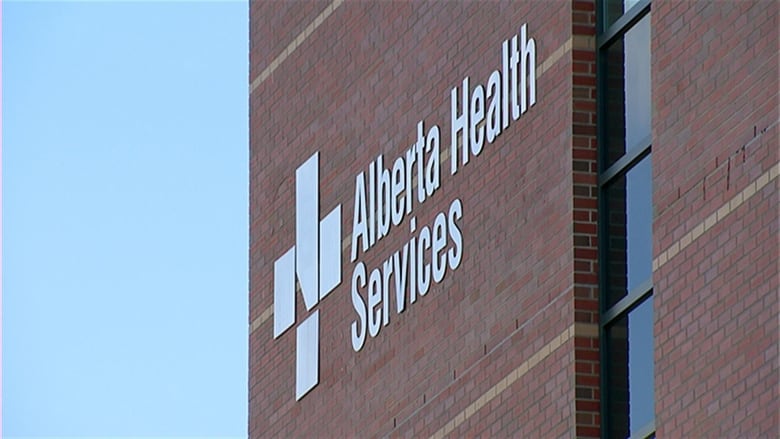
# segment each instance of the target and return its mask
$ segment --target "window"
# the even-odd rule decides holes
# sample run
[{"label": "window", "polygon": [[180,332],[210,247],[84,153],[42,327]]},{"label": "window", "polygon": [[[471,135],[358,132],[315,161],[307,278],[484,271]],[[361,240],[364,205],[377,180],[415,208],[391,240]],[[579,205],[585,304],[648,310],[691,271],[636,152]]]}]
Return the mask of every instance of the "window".
[{"label": "window", "polygon": [[651,101],[650,0],[601,0],[599,4],[598,67],[599,101],[599,176],[601,317],[600,322],[601,339],[602,435],[609,438],[653,437],[655,430],[654,417],[652,239],[652,208]]}]

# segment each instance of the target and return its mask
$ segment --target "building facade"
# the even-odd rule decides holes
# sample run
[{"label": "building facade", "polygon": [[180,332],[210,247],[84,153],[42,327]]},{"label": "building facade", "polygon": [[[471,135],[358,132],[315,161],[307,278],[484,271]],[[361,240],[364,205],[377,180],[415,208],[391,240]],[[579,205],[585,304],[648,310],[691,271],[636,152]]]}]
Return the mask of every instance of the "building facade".
[{"label": "building facade", "polygon": [[250,184],[249,437],[475,436],[526,437],[780,437],[778,225],[779,221],[778,2],[769,0],[734,2],[620,0],[445,2],[374,2],[368,1],[250,2]]}]

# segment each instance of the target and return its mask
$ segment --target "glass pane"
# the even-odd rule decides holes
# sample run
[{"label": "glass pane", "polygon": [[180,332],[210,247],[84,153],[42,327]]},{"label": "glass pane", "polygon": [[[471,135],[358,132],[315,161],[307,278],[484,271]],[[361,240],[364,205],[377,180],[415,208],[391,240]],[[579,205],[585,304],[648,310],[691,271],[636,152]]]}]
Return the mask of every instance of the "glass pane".
[{"label": "glass pane", "polygon": [[622,299],[631,290],[650,278],[652,274],[652,174],[651,159],[652,155],[648,155],[622,176],[616,179],[606,188],[607,226],[607,277],[606,282],[607,292],[607,309]]},{"label": "glass pane", "polygon": [[606,18],[607,24],[605,28],[610,26],[618,19],[627,11],[631,9],[639,0],[607,0],[603,3],[606,10]]},{"label": "glass pane", "polygon": [[607,332],[609,362],[607,366],[609,432],[611,437],[624,438],[636,432],[654,419],[653,328],[653,299],[651,295],[643,303],[608,327]]},{"label": "glass pane", "polygon": [[607,128],[605,169],[625,154],[626,151],[638,146],[640,141],[651,134],[651,111],[650,22],[650,14],[647,14],[618,41],[611,45],[606,51],[606,119]]}]

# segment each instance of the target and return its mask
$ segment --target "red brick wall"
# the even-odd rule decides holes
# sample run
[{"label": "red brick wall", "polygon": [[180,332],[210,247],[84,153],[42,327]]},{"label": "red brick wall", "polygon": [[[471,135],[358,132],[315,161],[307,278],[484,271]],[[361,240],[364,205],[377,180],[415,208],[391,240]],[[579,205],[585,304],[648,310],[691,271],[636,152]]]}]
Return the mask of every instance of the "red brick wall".
[{"label": "red brick wall", "polygon": [[[272,61],[327,8],[327,3],[251,2],[250,105],[250,325],[249,436],[362,436],[376,434],[420,435],[451,432],[457,436],[482,433],[497,436],[542,437],[598,434],[598,344],[596,335],[595,110],[592,1],[553,2],[347,2],[337,7],[278,66]],[[415,142],[417,121],[425,119],[426,128],[436,124],[441,128],[441,186],[425,204],[415,204],[412,214],[421,228],[458,198],[462,201],[463,262],[402,314],[391,313],[390,322],[356,354],[351,347],[349,327],[355,316],[350,297],[352,269],[349,240],[344,248],[342,283],[320,303],[320,384],[301,400],[295,401],[295,330],[273,339],[273,262],[295,243],[294,170],[315,151],[320,151],[320,197],[321,215],[341,203],[343,238],[352,235],[355,178],[381,152],[388,167]],[[523,22],[536,42],[537,103],[456,174],[449,175],[450,91],[468,75],[472,85],[485,84],[491,71],[501,68],[501,43],[519,32]],[[409,216],[360,258],[370,272],[409,240]],[[299,302],[298,323],[307,314]],[[267,79],[256,80],[266,70]]]},{"label": "red brick wall", "polygon": [[[574,43],[572,53],[573,110],[572,117],[573,224],[574,234],[573,244],[574,252],[574,303],[575,321],[597,328],[599,323],[598,254],[598,182],[596,110],[597,106],[595,32],[596,28],[595,1],[573,0],[572,5],[572,33]],[[576,436],[581,437],[600,437],[600,393],[599,384],[600,370],[598,333],[576,335],[574,340],[575,370],[575,408]]]},{"label": "red brick wall", "polygon": [[654,222],[654,250],[656,427],[659,437],[778,437],[779,390],[778,383],[778,151],[778,1],[706,2],[654,1],[652,6]]}]

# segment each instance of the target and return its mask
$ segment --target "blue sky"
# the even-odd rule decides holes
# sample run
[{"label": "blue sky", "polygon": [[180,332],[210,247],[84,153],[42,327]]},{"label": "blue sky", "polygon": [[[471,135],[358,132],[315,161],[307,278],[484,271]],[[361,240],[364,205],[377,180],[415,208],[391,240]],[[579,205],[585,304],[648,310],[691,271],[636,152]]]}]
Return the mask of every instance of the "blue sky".
[{"label": "blue sky", "polygon": [[247,370],[248,13],[246,2],[201,3],[169,2],[98,3],[54,2],[36,3],[2,2],[2,145],[3,211],[2,306],[3,436],[246,436]]}]

